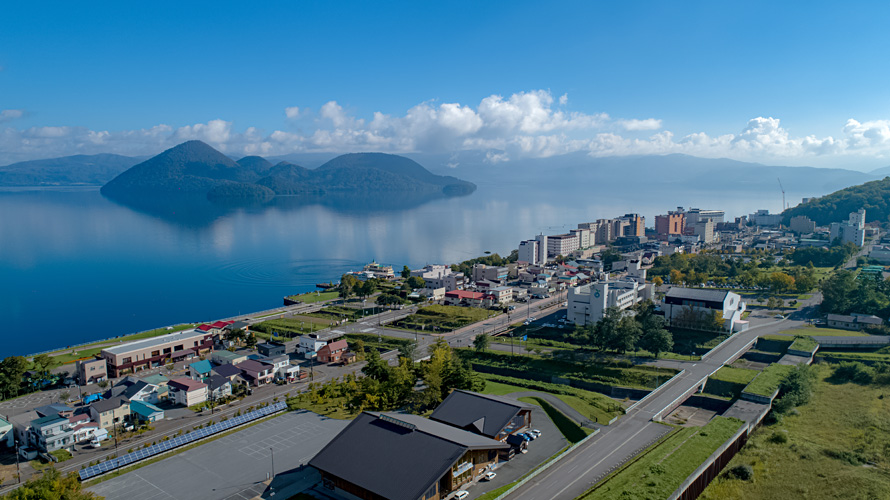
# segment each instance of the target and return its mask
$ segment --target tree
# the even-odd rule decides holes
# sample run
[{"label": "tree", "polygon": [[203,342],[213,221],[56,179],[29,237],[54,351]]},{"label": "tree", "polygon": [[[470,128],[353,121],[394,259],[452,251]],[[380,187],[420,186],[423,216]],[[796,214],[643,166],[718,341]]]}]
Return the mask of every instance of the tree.
[{"label": "tree", "polygon": [[417,347],[417,344],[414,342],[408,342],[399,346],[400,357],[405,358],[412,362],[414,361]]},{"label": "tree", "polygon": [[658,287],[662,286],[664,282],[663,281],[661,277],[656,276],[652,281],[653,285],[657,287]]},{"label": "tree", "polygon": [[773,290],[778,293],[783,293],[794,288],[795,282],[794,278],[786,273],[782,272],[775,272],[770,275],[770,282]]},{"label": "tree", "polygon": [[652,353],[657,359],[662,352],[669,352],[673,347],[673,341],[672,334],[667,330],[662,328],[647,331],[641,338],[639,343],[639,347]]},{"label": "tree", "polygon": [[356,293],[356,287],[361,286],[361,282],[352,274],[344,274],[341,278],[340,284],[337,288],[339,298],[347,299],[351,296]]},{"label": "tree", "polygon": [[419,289],[425,287],[425,281],[424,279],[416,276],[412,276],[406,280],[407,286],[412,289]]},{"label": "tree", "polygon": [[64,476],[52,466],[41,475],[28,481],[18,488],[7,494],[4,498],[10,500],[98,500],[102,498],[91,492],[84,491],[82,485],[78,479],[76,473],[72,472]]},{"label": "tree", "polygon": [[480,352],[484,352],[488,348],[490,344],[490,335],[483,333],[478,335],[474,338],[473,343],[475,349]]},{"label": "tree", "polygon": [[366,348],[365,343],[362,339],[359,338],[352,342],[352,350],[356,355],[357,360],[360,361],[365,359]]},{"label": "tree", "polygon": [[377,285],[376,280],[370,279],[356,287],[356,292],[363,300],[367,297],[374,294],[377,289]]},{"label": "tree", "polygon": [[803,405],[809,402],[817,380],[817,375],[815,367],[806,365],[802,363],[793,368],[785,377],[780,386],[780,391],[784,395],[774,404],[774,408],[779,414],[784,413],[792,408]]},{"label": "tree", "polygon": [[251,332],[247,335],[247,336],[245,340],[245,346],[249,349],[255,349],[257,344],[257,339],[255,334]]},{"label": "tree", "polygon": [[670,278],[672,284],[678,285],[683,283],[684,279],[683,273],[675,269],[672,269],[669,274]]},{"label": "tree", "polygon": [[390,306],[397,305],[402,303],[402,299],[396,295],[387,293],[385,293],[378,296],[375,301],[379,305],[386,306]]},{"label": "tree", "polygon": [[617,328],[614,336],[609,343],[609,348],[613,349],[621,353],[623,353],[634,348],[642,334],[642,330],[639,324],[632,315],[624,315],[618,322]]},{"label": "tree", "polygon": [[9,356],[0,363],[0,374],[2,374],[2,386],[0,389],[4,397],[14,397],[18,395],[22,385],[22,381],[24,374],[28,369],[28,362],[23,356]]},{"label": "tree", "polygon": [[823,300],[821,306],[822,311],[826,313],[847,314],[853,311],[856,305],[854,301],[858,287],[856,281],[854,273],[844,270],[839,270],[823,282],[822,287]]},{"label": "tree", "polygon": [[402,269],[401,273],[401,277],[405,279],[409,278],[411,274],[411,270],[406,264]]},{"label": "tree", "polygon": [[389,378],[389,374],[390,368],[387,362],[381,358],[379,351],[373,348],[368,353],[366,366],[362,368],[362,372],[368,377],[372,378],[381,382],[386,382]]}]

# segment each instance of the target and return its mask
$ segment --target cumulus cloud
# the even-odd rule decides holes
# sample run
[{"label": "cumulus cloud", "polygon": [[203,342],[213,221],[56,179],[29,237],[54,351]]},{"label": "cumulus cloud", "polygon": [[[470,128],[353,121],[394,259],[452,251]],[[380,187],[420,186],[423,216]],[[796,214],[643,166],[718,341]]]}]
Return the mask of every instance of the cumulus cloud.
[{"label": "cumulus cloud", "polygon": [[295,119],[299,117],[300,115],[300,109],[297,105],[292,107],[286,107],[285,110],[286,117],[289,119]]},{"label": "cumulus cloud", "polygon": [[630,131],[642,131],[657,130],[662,127],[662,122],[660,119],[650,118],[648,119],[635,119],[619,120],[618,123],[623,129]]},{"label": "cumulus cloud", "polygon": [[[567,94],[556,98],[547,90],[534,90],[505,96],[494,94],[481,99],[476,105],[454,102],[424,101],[397,115],[376,112],[365,118],[355,116],[335,100],[327,102],[316,113],[297,106],[284,108],[286,118],[315,122],[315,128],[304,132],[275,130],[269,133],[254,127],[238,130],[233,123],[222,119],[176,127],[163,124],[144,129],[119,131],[105,131],[74,127],[0,128],[0,163],[52,156],[106,152],[133,155],[152,155],[186,140],[199,139],[231,155],[275,155],[296,152],[339,152],[362,151],[449,153],[472,150],[483,152],[486,163],[495,164],[523,158],[539,158],[576,152],[597,156],[681,153],[705,157],[727,157],[741,160],[803,162],[809,159],[853,155],[881,158],[890,155],[890,120],[858,121],[850,118],[836,136],[793,135],[775,117],[754,117],[733,133],[713,134],[698,132],[680,136],[665,128],[661,118],[613,118],[605,113],[587,113],[569,110]],[[22,116],[21,110],[0,110],[0,121],[12,121]]]},{"label": "cumulus cloud", "polygon": [[8,109],[4,110],[0,110],[0,123],[14,120],[20,118],[24,115],[24,111],[15,109]]}]

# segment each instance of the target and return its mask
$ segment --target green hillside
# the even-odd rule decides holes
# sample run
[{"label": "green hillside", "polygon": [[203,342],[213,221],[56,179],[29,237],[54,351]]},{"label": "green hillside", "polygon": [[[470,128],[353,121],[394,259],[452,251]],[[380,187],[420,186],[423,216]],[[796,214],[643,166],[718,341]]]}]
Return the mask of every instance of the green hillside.
[{"label": "green hillside", "polygon": [[881,180],[873,181],[843,189],[804,204],[789,209],[784,212],[786,225],[791,217],[804,215],[815,221],[817,225],[826,225],[832,222],[838,222],[848,219],[849,213],[857,211],[861,208],[866,208],[866,221],[888,222],[890,214],[890,176]]}]

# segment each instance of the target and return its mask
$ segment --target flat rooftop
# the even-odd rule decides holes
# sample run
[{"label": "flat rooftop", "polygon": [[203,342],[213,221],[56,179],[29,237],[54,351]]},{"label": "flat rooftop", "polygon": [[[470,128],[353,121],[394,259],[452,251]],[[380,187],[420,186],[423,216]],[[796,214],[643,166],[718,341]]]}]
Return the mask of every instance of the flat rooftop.
[{"label": "flat rooftop", "polygon": [[189,340],[194,338],[206,336],[208,333],[193,330],[183,332],[173,333],[147,339],[126,343],[121,345],[103,349],[102,352],[107,352],[116,355],[127,353],[136,350],[140,350],[163,345],[168,343],[172,343]]}]

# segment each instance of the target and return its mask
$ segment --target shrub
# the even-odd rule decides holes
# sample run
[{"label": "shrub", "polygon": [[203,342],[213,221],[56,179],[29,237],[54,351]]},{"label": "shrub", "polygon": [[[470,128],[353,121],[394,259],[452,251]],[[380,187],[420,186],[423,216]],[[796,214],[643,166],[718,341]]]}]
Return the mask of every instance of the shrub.
[{"label": "shrub", "polygon": [[852,382],[863,385],[870,384],[874,380],[875,374],[875,370],[867,366],[860,362],[842,362],[835,370],[833,374],[833,378],[838,381],[848,382]]},{"label": "shrub", "polygon": [[826,449],[822,451],[826,456],[845,462],[851,465],[858,466],[864,464],[868,460],[861,454],[856,452],[852,452],[844,450],[834,450]]},{"label": "shrub", "polygon": [[778,444],[784,444],[788,442],[788,436],[783,432],[774,432],[768,439],[771,443]]},{"label": "shrub", "polygon": [[726,474],[728,477],[746,481],[753,479],[753,468],[749,465],[739,465],[729,469]]}]

